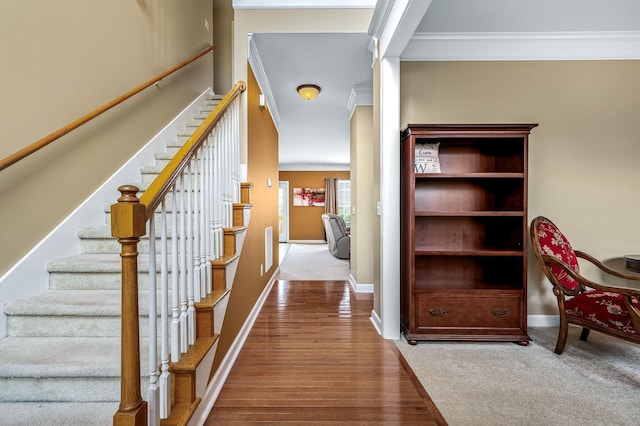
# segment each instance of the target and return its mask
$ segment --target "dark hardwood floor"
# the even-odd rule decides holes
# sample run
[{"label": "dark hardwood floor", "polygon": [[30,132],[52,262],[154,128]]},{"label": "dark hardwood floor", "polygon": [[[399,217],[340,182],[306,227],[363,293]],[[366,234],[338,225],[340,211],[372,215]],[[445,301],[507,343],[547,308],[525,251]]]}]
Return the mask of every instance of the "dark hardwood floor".
[{"label": "dark hardwood floor", "polygon": [[245,425],[256,424],[370,425],[381,424],[406,425],[446,425],[445,421],[407,365],[394,344],[383,339],[376,332],[369,319],[372,307],[372,297],[356,298],[345,281],[276,281],[205,424],[210,425],[241,424]]}]

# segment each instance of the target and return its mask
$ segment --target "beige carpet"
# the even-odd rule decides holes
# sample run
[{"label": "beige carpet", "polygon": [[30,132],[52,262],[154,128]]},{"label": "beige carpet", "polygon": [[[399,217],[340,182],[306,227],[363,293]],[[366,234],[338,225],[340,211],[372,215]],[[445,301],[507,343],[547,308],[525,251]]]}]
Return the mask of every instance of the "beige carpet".
[{"label": "beige carpet", "polygon": [[280,265],[280,271],[277,279],[284,280],[348,280],[350,271],[348,260],[335,258],[329,252],[326,244],[322,243],[316,244],[293,244],[289,245],[281,244],[280,251],[287,251]]},{"label": "beige carpet", "polygon": [[587,343],[578,340],[580,329],[571,326],[565,352],[560,356],[553,353],[557,336],[557,328],[529,328],[529,335],[533,340],[527,348],[510,343],[478,343],[422,342],[412,347],[403,338],[396,343],[435,404],[451,426],[514,425],[560,425],[581,426],[640,425],[640,346],[592,332]]}]

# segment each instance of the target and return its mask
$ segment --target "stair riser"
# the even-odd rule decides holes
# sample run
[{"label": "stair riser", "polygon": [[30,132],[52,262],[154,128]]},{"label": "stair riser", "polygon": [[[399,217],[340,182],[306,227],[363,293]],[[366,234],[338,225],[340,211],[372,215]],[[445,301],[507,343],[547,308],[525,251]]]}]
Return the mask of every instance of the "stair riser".
[{"label": "stair riser", "polygon": [[[81,378],[66,377],[62,378],[53,378],[45,377],[43,378],[0,378],[0,400],[10,402],[95,402],[118,401],[120,392],[120,378],[102,379],[81,377]],[[68,391],[73,388],[73,392]]]},{"label": "stair riser", "polygon": [[[86,254],[119,254],[121,251],[121,245],[117,240],[101,239],[83,239],[81,242],[81,253]],[[149,255],[149,239],[143,236],[137,246],[137,250],[140,255]],[[156,234],[156,245],[155,243],[156,254],[159,256],[161,252],[161,240],[158,234]],[[167,253],[169,254],[173,253],[172,245],[172,241],[168,236],[167,243]],[[181,241],[179,239],[178,244],[178,253],[181,253],[180,248]],[[185,245],[189,243],[189,241],[185,241]],[[186,252],[189,253],[188,249]]]},{"label": "stair riser", "polygon": [[[165,204],[167,213],[172,213],[173,200],[174,196],[171,190],[167,195],[165,199]],[[195,207],[196,200],[199,206],[200,202],[201,204],[200,198],[193,197],[193,190],[189,192],[189,197],[184,198],[185,208],[188,208],[188,201],[190,197],[192,199],[192,203]],[[153,178],[145,179],[143,186],[138,187],[142,191],[146,190],[153,181],[158,174],[151,175],[150,173],[145,176],[153,176]],[[181,205],[183,198],[182,191],[178,190],[177,192],[176,201],[177,211],[179,212],[182,210]],[[105,206],[105,213],[110,215],[110,206]],[[139,200],[143,193],[144,192],[140,192],[136,194]],[[160,204],[155,212],[159,213],[161,210]],[[200,189],[199,189],[195,196],[199,197]],[[109,224],[108,220],[105,224]],[[198,211],[202,210],[199,207]]]},{"label": "stair riser", "polygon": [[[45,317],[35,316],[9,316],[7,320],[7,333],[9,337],[116,337],[120,336],[120,330],[121,326],[119,317],[72,317],[50,316]],[[148,318],[140,318],[140,334],[148,336]]]},{"label": "stair riser", "polygon": [[[49,272],[49,288],[53,290],[119,290],[121,287],[121,272],[116,270],[103,272],[91,272],[75,271],[70,267],[68,271],[60,270]],[[138,269],[138,285],[140,290],[147,290],[149,285],[148,265],[142,263]],[[158,287],[161,282],[161,265],[158,260],[156,279]],[[194,266],[194,276],[197,277],[200,272],[206,270],[207,264],[199,269]],[[171,261],[169,261],[167,275],[170,284],[172,279],[171,272]],[[190,270],[186,267],[187,278]],[[139,257],[144,260],[144,254]]]},{"label": "stair riser", "polygon": [[[49,274],[49,288],[53,290],[118,290],[122,288],[121,281],[121,274],[116,272],[110,273],[76,273],[54,272]],[[138,285],[141,290],[147,289],[149,285],[149,280],[148,273],[140,273],[138,277]],[[159,283],[160,275],[158,272],[157,277]]]},{"label": "stair riser", "polygon": [[[49,317],[33,316],[9,316],[7,320],[7,333],[8,337],[118,337],[121,333],[121,324],[120,317],[67,317],[53,316]],[[140,336],[149,338],[149,321],[147,316],[140,316]],[[158,323],[157,332],[160,336],[160,320],[158,317]]]},{"label": "stair riser", "polygon": [[[44,377],[40,378],[0,378],[0,401],[11,402],[118,402],[120,395],[120,378],[69,377],[57,378]],[[142,377],[142,395],[146,395],[146,389],[148,385],[148,377]],[[68,391],[73,388],[73,392]]]}]

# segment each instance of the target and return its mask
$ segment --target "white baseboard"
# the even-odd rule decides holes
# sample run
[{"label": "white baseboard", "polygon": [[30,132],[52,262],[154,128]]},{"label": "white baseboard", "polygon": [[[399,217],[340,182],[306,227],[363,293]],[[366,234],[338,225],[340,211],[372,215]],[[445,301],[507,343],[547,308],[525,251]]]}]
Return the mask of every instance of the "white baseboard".
[{"label": "white baseboard", "polygon": [[382,323],[380,318],[375,310],[372,310],[370,320],[378,334],[382,335]]},{"label": "white baseboard", "polygon": [[[165,149],[166,143],[174,139],[178,131],[183,130],[186,123],[192,121],[194,115],[198,113],[207,95],[214,94],[210,88],[205,91],[159,132],[125,164],[116,172],[8,271],[0,279],[0,308],[9,300],[30,295],[47,289],[49,281],[47,266],[47,262],[53,259],[80,254],[80,240],[78,236],[78,229],[86,227],[106,225],[104,206],[115,203],[118,196],[116,189],[125,182],[134,184],[141,181],[140,168],[155,163],[155,154]],[[0,336],[6,335],[6,315],[0,313]]]},{"label": "white baseboard", "polygon": [[527,322],[529,327],[555,327],[559,326],[559,315],[528,315]]},{"label": "white baseboard", "polygon": [[215,403],[230,372],[268,296],[276,280],[275,278],[279,272],[279,268],[277,268],[267,284],[239,332],[234,341],[225,355],[214,375],[209,383],[200,403],[190,420],[187,426],[198,426],[204,424]]},{"label": "white baseboard", "polygon": [[289,240],[285,243],[294,244],[326,244],[326,241],[322,240]]},{"label": "white baseboard", "polygon": [[355,293],[374,293],[374,286],[372,283],[370,284],[357,283],[355,279],[352,274],[349,274],[349,279],[348,279],[350,286]]}]

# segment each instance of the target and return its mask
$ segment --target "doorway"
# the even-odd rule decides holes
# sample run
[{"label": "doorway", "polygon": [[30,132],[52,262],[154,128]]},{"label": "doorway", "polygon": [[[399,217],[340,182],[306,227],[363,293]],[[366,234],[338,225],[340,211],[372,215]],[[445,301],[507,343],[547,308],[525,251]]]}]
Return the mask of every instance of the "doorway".
[{"label": "doorway", "polygon": [[279,220],[279,243],[288,242],[289,238],[289,181],[280,181],[279,184],[278,200]]}]

